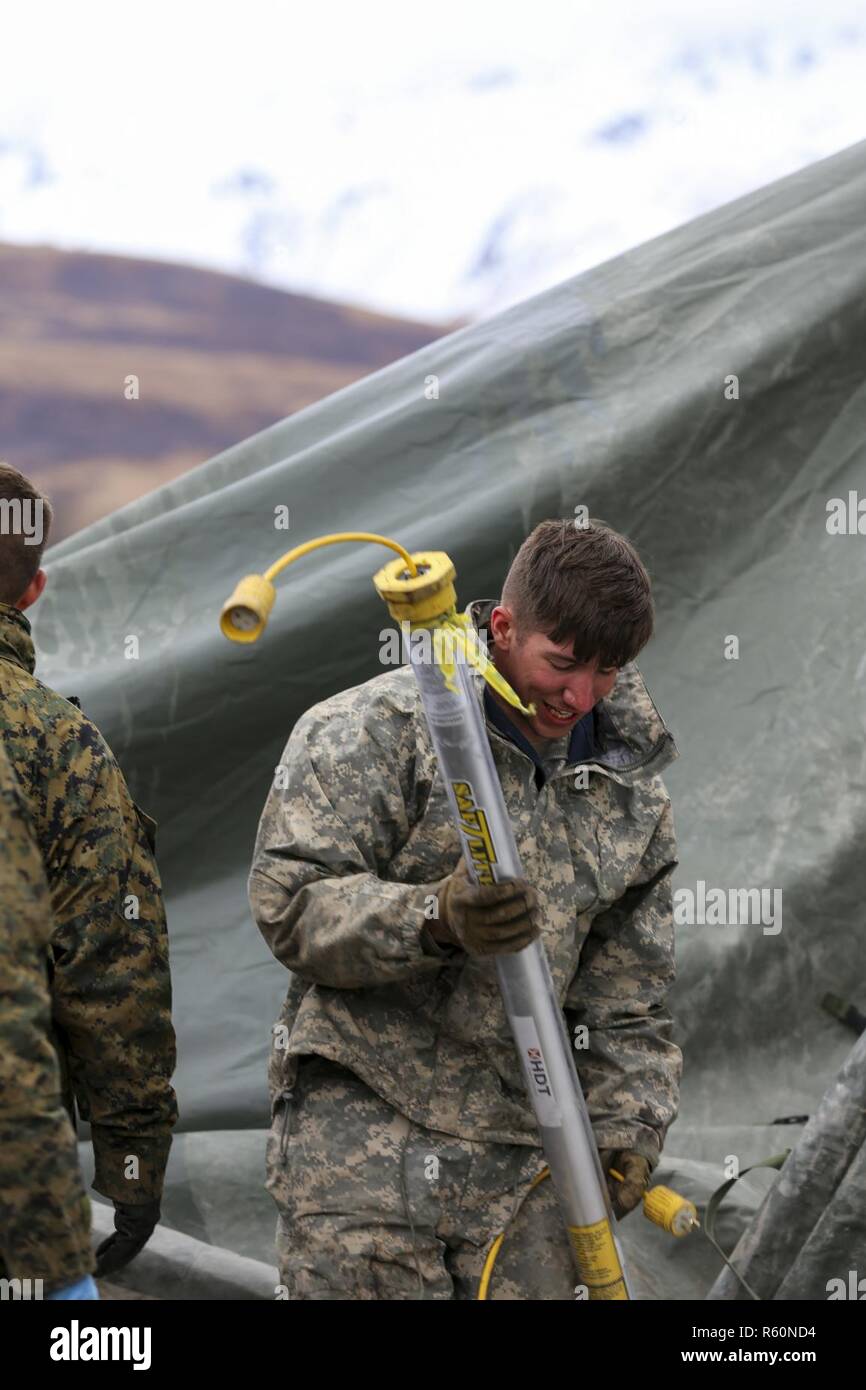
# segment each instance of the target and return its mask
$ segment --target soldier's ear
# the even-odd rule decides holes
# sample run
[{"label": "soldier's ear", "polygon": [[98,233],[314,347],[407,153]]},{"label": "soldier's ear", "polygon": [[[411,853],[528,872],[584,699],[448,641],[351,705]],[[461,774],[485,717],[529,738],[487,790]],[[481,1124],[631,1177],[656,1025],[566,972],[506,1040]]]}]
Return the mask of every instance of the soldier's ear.
[{"label": "soldier's ear", "polygon": [[41,596],[47,582],[47,574],[41,567],[36,573],[24,593],[14,606],[23,611],[33,604]]}]

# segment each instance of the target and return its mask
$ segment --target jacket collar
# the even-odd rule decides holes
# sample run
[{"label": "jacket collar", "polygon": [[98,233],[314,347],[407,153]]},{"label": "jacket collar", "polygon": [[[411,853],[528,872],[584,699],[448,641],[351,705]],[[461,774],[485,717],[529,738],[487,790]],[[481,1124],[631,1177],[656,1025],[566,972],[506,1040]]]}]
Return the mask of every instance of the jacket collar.
[{"label": "jacket collar", "polygon": [[36,661],[29,620],[20,610],[8,604],[0,603],[0,659],[8,661],[33,674],[35,670]]},{"label": "jacket collar", "polygon": [[[611,770],[616,775],[629,775],[634,772],[642,776],[658,773],[679,755],[674,739],[658,711],[636,663],[632,662],[621,669],[611,692],[593,708],[595,753],[591,761]],[[489,620],[492,609],[500,603],[499,599],[471,601],[466,610],[479,634],[489,635]],[[569,754],[574,745],[577,728],[572,731]],[[483,678],[479,673],[477,680],[483,685]]]}]

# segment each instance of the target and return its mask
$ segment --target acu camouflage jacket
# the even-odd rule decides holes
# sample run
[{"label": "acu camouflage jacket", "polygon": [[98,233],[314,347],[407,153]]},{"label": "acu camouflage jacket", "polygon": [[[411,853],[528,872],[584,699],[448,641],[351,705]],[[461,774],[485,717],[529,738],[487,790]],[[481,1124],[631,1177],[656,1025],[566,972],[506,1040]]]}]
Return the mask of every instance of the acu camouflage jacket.
[{"label": "acu camouflage jacket", "polygon": [[[273,1109],[292,1090],[299,1054],[318,1053],[350,1068],[387,1101],[418,1123],[471,1140],[540,1144],[496,982],[494,963],[436,943],[425,928],[424,906],[459,860],[460,844],[436,762],[414,675],[407,664],[313,705],[295,724],[261,818],[249,884],[252,912],[272,952],[293,974],[268,1070]],[[671,875],[677,862],[671,804],[660,774],[678,752],[634,662],[622,670],[610,695],[596,706],[597,744],[583,780],[567,760],[538,790],[535,763],[486,718],[488,735],[526,877],[539,891],[544,914],[543,940],[569,1031],[585,1024],[587,1044],[574,1054],[598,1146],[635,1148],[656,1166],[667,1129],[677,1113],[682,1063],[665,997],[675,975]],[[485,630],[493,599],[468,605],[475,628]],[[483,707],[483,679],[475,677],[476,694]]]},{"label": "acu camouflage jacket", "polygon": [[160,1198],[177,1106],[170,1080],[175,1064],[167,931],[159,876],[144,819],[132,801],[122,773],[98,729],[74,705],[34,678],[35,656],[28,618],[16,608],[0,603],[0,737],[20,784],[46,870],[55,922],[51,943],[51,989],[54,1026],[67,1106],[90,1122],[95,1160],[94,1188],[112,1200],[136,1204]]}]

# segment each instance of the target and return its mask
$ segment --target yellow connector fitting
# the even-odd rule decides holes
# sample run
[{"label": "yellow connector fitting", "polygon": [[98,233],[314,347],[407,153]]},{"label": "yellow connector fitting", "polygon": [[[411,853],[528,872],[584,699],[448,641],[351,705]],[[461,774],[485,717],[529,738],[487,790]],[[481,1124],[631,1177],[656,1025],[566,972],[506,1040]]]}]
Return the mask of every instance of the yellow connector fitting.
[{"label": "yellow connector fitting", "polygon": [[220,626],[224,635],[235,642],[248,643],[256,641],[264,629],[276,598],[276,591],[273,583],[262,575],[250,574],[240,580],[231,596],[223,606],[220,617]]}]

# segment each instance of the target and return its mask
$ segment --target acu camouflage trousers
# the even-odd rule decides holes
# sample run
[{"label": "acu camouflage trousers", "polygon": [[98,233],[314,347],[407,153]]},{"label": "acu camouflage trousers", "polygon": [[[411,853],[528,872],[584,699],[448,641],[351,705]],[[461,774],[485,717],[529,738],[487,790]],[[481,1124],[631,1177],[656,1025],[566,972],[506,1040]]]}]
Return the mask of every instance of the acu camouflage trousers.
[{"label": "acu camouflage trousers", "polygon": [[532,1181],[546,1165],[540,1147],[472,1142],[418,1125],[394,1109],[348,1069],[316,1054],[300,1057],[295,1091],[276,1105],[267,1151],[267,1185],[278,1207],[277,1248],[280,1277],[291,1300],[364,1300],[475,1299],[486,1257],[495,1237],[509,1228],[494,1267],[488,1299],[573,1299],[577,1276],[552,1183],[547,1179],[530,1192]]}]

